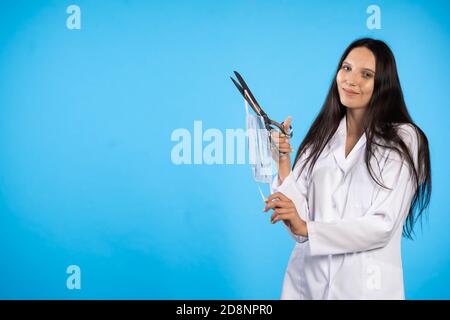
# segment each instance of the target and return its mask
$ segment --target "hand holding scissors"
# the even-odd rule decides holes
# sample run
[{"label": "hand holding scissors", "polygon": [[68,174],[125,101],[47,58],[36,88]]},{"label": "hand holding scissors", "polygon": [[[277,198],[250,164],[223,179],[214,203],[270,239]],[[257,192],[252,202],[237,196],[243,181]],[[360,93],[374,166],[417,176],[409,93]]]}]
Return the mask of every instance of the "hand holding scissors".
[{"label": "hand holding scissors", "polygon": [[[289,142],[290,138],[281,132],[274,130],[270,132],[271,139],[271,143],[273,147],[272,154],[274,161],[279,161],[277,160],[284,161],[289,158],[289,153],[293,152],[293,149]],[[291,125],[292,117],[288,116],[288,118],[282,123],[287,131]]]},{"label": "hand holding scissors", "polygon": [[293,130],[291,124],[291,118],[289,117],[283,122],[281,124],[269,118],[268,116],[260,106],[242,76],[236,71],[234,71],[237,81],[231,77],[231,79],[239,91],[257,115],[263,118],[265,127],[269,132],[272,158],[274,159],[278,166],[279,174],[282,179],[288,175],[290,171],[290,158],[289,154],[293,151],[289,143],[289,139],[293,137]]},{"label": "hand holding scissors", "polygon": [[284,122],[279,123],[269,118],[268,116],[260,106],[253,95],[246,83],[240,74],[236,71],[234,71],[237,81],[231,77],[231,79],[237,88],[244,98],[249,104],[255,113],[263,118],[266,129],[271,132],[274,130],[278,130],[287,137],[290,138],[292,137],[293,133],[292,127],[288,123],[286,126]]}]

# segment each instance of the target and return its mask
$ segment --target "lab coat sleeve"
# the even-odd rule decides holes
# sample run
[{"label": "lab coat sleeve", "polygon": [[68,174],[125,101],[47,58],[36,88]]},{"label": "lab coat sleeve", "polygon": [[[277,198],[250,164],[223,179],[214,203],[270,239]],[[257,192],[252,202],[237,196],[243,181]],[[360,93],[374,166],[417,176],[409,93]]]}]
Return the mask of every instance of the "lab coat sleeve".
[{"label": "lab coat sleeve", "polygon": [[[311,255],[323,255],[348,253],[364,251],[383,247],[389,242],[395,231],[398,227],[402,227],[405,218],[409,211],[410,206],[416,187],[412,172],[406,162],[395,155],[387,160],[382,173],[383,181],[386,186],[391,187],[391,190],[385,188],[379,187],[376,196],[366,214],[360,217],[343,219],[332,222],[323,222],[307,221],[308,236]],[[409,142],[413,152],[414,159],[417,159],[417,142],[412,139]]]},{"label": "lab coat sleeve", "polygon": [[[301,166],[303,165],[305,157],[306,156],[302,155],[295,167],[293,171],[286,177],[282,183],[280,183],[279,175],[276,175],[273,181],[272,186],[272,192],[280,192],[293,201],[297,211],[302,220],[306,221],[309,215],[309,211],[307,199],[307,190],[306,169],[302,171],[301,175],[299,176]],[[301,243],[307,241],[309,238],[297,235],[295,235],[290,229],[290,228],[283,223],[289,233],[294,240]]]}]

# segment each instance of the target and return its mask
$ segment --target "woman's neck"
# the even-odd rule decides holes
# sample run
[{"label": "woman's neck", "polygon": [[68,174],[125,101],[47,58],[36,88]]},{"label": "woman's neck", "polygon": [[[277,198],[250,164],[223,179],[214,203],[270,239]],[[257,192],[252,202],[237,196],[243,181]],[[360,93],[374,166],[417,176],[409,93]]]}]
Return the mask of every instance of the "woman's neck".
[{"label": "woman's neck", "polygon": [[364,109],[360,108],[362,109],[347,109],[346,116],[347,136],[354,137],[359,137],[363,134],[364,130],[363,126],[364,110]]}]

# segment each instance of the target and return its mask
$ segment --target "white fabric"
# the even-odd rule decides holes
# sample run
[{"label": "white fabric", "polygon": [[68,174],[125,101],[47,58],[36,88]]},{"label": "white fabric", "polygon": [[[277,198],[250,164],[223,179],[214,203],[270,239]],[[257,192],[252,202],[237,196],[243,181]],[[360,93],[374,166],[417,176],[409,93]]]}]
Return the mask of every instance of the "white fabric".
[{"label": "white fabric", "polygon": [[[382,188],[373,181],[368,172],[364,160],[366,137],[362,136],[345,159],[346,119],[344,115],[335,134],[323,151],[309,176],[307,167],[298,178],[299,170],[307,156],[307,152],[302,155],[294,170],[280,185],[278,175],[273,179],[272,187],[274,192],[281,192],[293,201],[301,218],[307,222],[308,238],[297,236],[288,230],[296,242],[288,263],[282,289],[281,299],[404,299],[403,277],[400,245],[403,225],[409,210],[415,187],[409,167],[397,154],[387,149],[378,148],[375,155],[378,160],[372,159],[371,163],[377,177],[381,176],[383,184],[392,190]],[[408,146],[416,160],[418,144],[414,128],[409,125],[400,125],[398,130],[403,140]]]}]

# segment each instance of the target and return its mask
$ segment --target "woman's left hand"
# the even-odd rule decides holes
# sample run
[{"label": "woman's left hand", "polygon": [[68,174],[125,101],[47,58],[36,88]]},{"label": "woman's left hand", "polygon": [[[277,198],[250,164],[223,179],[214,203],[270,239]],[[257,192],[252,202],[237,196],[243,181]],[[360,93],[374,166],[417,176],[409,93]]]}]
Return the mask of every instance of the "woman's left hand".
[{"label": "woman's left hand", "polygon": [[308,235],[306,222],[301,219],[294,204],[291,199],[287,198],[283,193],[278,192],[269,196],[267,200],[266,206],[263,211],[266,212],[270,209],[274,209],[274,213],[271,216],[271,223],[274,224],[279,221],[282,220],[291,231],[296,235],[307,237]]}]

